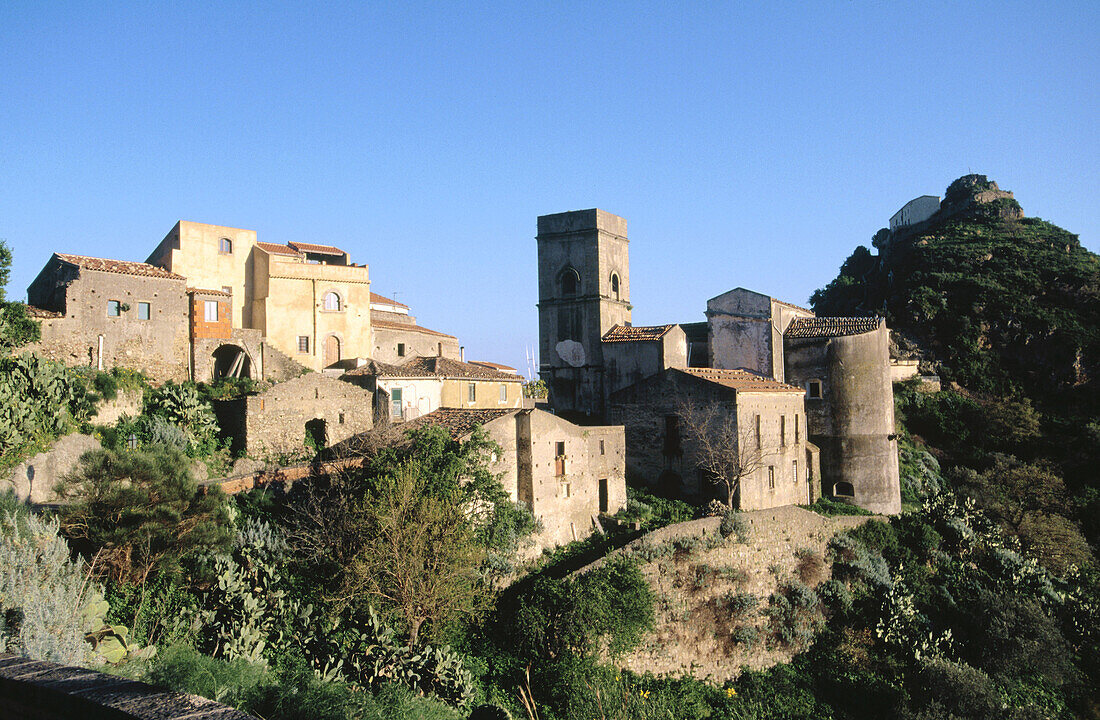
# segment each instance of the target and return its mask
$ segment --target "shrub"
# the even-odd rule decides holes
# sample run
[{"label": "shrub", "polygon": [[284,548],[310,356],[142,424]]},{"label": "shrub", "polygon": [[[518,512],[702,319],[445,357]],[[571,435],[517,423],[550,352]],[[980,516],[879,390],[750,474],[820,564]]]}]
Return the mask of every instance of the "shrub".
[{"label": "shrub", "polygon": [[809,585],[816,585],[822,578],[824,571],[824,563],[820,555],[808,548],[800,548],[795,551],[795,556],[797,560],[796,571],[801,581]]},{"label": "shrub", "polygon": [[731,508],[725,514],[722,519],[719,529],[720,535],[724,538],[734,537],[735,541],[743,544],[749,541],[750,525],[740,512]]},{"label": "shrub", "polygon": [[99,450],[84,454],[77,469],[58,486],[59,494],[73,502],[61,508],[62,530],[86,554],[99,553],[98,562],[114,580],[142,582],[156,566],[171,571],[183,559],[210,549],[224,548],[230,540],[230,521],[225,495],[216,487],[200,493],[183,455],[173,448],[154,447],[139,451]]},{"label": "shrub", "polygon": [[769,598],[769,606],[764,613],[769,616],[774,637],[780,643],[786,646],[802,646],[808,644],[824,625],[820,599],[812,589],[798,581],[789,581]]},{"label": "shrub", "polygon": [[731,633],[730,638],[734,644],[750,647],[756,644],[759,639],[760,631],[758,627],[750,625],[742,625],[735,628]]},{"label": "shrub", "polygon": [[726,596],[723,601],[724,608],[731,616],[739,619],[743,619],[758,607],[760,603],[760,598],[750,593],[731,593]]}]

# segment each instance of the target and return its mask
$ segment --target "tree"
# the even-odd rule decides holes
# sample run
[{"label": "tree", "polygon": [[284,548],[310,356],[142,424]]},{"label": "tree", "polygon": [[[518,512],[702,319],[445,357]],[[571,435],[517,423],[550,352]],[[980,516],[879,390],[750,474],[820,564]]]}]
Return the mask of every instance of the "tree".
[{"label": "tree", "polygon": [[12,349],[39,340],[41,331],[38,322],[27,316],[25,306],[21,303],[7,302],[6,297],[6,287],[10,277],[12,254],[6,243],[0,240],[0,352],[7,353]]},{"label": "tree", "polygon": [[188,458],[175,448],[153,446],[140,451],[99,450],[84,454],[76,470],[58,485],[59,496],[72,501],[61,509],[62,531],[85,553],[97,556],[95,564],[116,581],[143,583],[154,568],[173,569],[181,560],[203,551],[225,550],[231,539],[231,526],[226,497],[219,488],[212,487],[201,493],[190,472]]},{"label": "tree", "polygon": [[422,627],[427,623],[432,633],[436,633],[449,622],[472,611],[476,597],[475,579],[481,553],[459,494],[431,492],[431,486],[437,482],[420,461],[406,461],[378,480],[362,505],[362,545],[348,569],[341,592],[344,601],[370,596],[395,609],[408,626],[410,648],[417,644]]},{"label": "tree", "polygon": [[691,439],[695,447],[696,462],[700,470],[711,482],[724,490],[727,497],[727,505],[732,508],[742,480],[752,475],[764,466],[767,454],[757,440],[754,427],[740,427],[735,413],[721,403],[704,403],[700,401],[684,400],[678,404],[677,411],[685,435]]}]

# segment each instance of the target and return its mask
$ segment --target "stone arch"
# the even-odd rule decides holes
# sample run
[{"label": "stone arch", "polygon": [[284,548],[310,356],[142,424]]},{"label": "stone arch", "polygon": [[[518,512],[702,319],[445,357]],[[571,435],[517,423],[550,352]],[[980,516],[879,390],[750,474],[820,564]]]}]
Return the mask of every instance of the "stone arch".
[{"label": "stone arch", "polygon": [[226,377],[251,378],[252,364],[249,354],[243,347],[235,344],[222,344],[212,354],[212,370],[211,379],[215,380]]},{"label": "stone arch", "polygon": [[617,272],[612,272],[610,278],[610,297],[615,300],[620,300],[620,279]]},{"label": "stone arch", "polygon": [[570,265],[568,265],[561,270],[558,276],[558,288],[561,296],[568,297],[579,295],[581,290],[581,280],[579,272]]},{"label": "stone arch", "polygon": [[322,308],[326,311],[342,311],[344,308],[344,302],[342,297],[339,292],[334,289],[327,289],[322,296]]},{"label": "stone arch", "polygon": [[342,359],[342,353],[343,345],[342,338],[336,333],[330,333],[323,338],[322,345],[322,367],[328,367]]},{"label": "stone arch", "polygon": [[854,487],[852,483],[843,481],[835,483],[833,487],[833,495],[836,497],[845,497],[850,498],[854,497]]}]

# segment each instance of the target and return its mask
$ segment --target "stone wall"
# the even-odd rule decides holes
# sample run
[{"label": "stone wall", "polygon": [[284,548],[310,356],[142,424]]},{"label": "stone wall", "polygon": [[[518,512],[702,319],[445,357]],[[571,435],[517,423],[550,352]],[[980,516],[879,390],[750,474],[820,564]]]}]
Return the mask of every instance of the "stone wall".
[{"label": "stone wall", "polygon": [[[372,359],[389,364],[399,365],[416,356],[440,356],[456,360],[460,359],[460,351],[459,340],[455,337],[434,332],[409,323],[404,323],[402,328],[386,327],[372,325],[373,333],[373,350]],[[378,311],[372,311],[372,318],[376,315]],[[403,353],[399,354],[399,344]]]},{"label": "stone wall", "polygon": [[141,414],[143,409],[144,391],[140,388],[131,390],[120,389],[114,400],[101,400],[97,405],[97,410],[94,422],[98,425],[112,425],[123,415],[135,417]]},{"label": "stone wall", "polygon": [[[601,511],[601,488],[604,493],[606,512],[613,514],[626,505],[625,465],[625,436],[622,426],[578,426],[552,414],[535,410],[517,414],[518,463],[526,468],[520,478],[519,499],[527,503],[544,527],[536,540],[545,548],[585,538],[594,531],[596,520]],[[559,463],[557,457],[558,443],[565,443],[564,475],[558,475]]]},{"label": "stone wall", "polygon": [[[53,305],[50,309],[65,313],[64,317],[43,319],[41,340],[25,349],[48,359],[59,361],[70,366],[101,366],[105,370],[118,366],[140,370],[156,380],[186,381],[188,360],[188,304],[184,280],[79,269],[74,275],[60,276],[73,270],[54,259],[54,268],[48,265],[29,290],[29,303],[36,306]],[[109,317],[107,311],[108,301],[116,301],[130,306],[117,317]],[[149,319],[139,319],[139,303],[149,303]],[[65,305],[56,307],[61,296]]]},{"label": "stone wall", "polygon": [[[244,351],[247,359],[247,372],[242,371],[242,377],[250,377],[254,379],[266,379],[270,377],[269,369],[279,372],[283,368],[279,362],[271,362],[272,368],[268,366],[266,359],[272,355],[271,349],[266,351],[261,332],[253,329],[231,328],[226,337],[197,337],[192,340],[192,371],[195,382],[210,382],[218,376],[219,371],[223,377],[228,368],[223,366],[219,367],[214,353],[228,346],[231,351],[227,357],[231,357],[236,353],[232,350]],[[297,377],[304,369],[283,356],[287,364],[294,369],[289,377]],[[280,376],[277,380],[288,379]]]},{"label": "stone wall", "polygon": [[888,347],[889,332],[884,325],[872,332],[833,338],[788,338],[785,343],[788,381],[804,387],[811,378],[822,381],[822,398],[805,400],[811,440],[821,448],[822,487],[825,493],[877,513],[892,514],[900,512],[900,487],[894,417],[894,405]]},{"label": "stone wall", "polygon": [[373,427],[373,398],[370,392],[349,383],[317,373],[309,373],[300,377],[277,384],[265,393],[245,398],[244,447],[246,454],[257,459],[300,450],[304,447],[307,421],[318,420],[324,421],[325,445],[332,445],[356,434],[368,431]]},{"label": "stone wall", "polygon": [[204,698],[161,689],[144,683],[87,669],[34,660],[14,655],[0,655],[0,716],[7,720],[70,720],[75,717],[90,720],[252,720],[248,714]]},{"label": "stone wall", "polygon": [[276,382],[281,382],[298,377],[306,372],[306,368],[289,357],[271,344],[265,341],[261,343],[260,349],[264,378]]},{"label": "stone wall", "polygon": [[57,498],[54,488],[58,481],[75,467],[81,456],[87,452],[100,449],[100,443],[91,436],[74,433],[57,440],[49,450],[31,457],[13,468],[6,479],[0,479],[0,493],[11,489],[19,500],[35,504],[55,502]]},{"label": "stone wall", "polygon": [[710,356],[710,367],[722,369],[732,369],[745,368],[771,377],[773,372],[772,349],[771,299],[767,296],[741,288],[737,288],[707,301],[708,337]]}]

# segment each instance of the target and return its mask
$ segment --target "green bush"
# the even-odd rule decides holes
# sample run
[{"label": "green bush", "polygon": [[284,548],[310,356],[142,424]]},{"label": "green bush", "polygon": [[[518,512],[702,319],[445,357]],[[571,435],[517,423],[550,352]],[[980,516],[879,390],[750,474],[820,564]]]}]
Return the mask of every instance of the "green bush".
[{"label": "green bush", "polygon": [[734,509],[729,509],[723,517],[719,528],[721,536],[724,538],[734,537],[736,542],[743,544],[748,542],[750,534],[750,526],[748,522],[740,512]]}]

